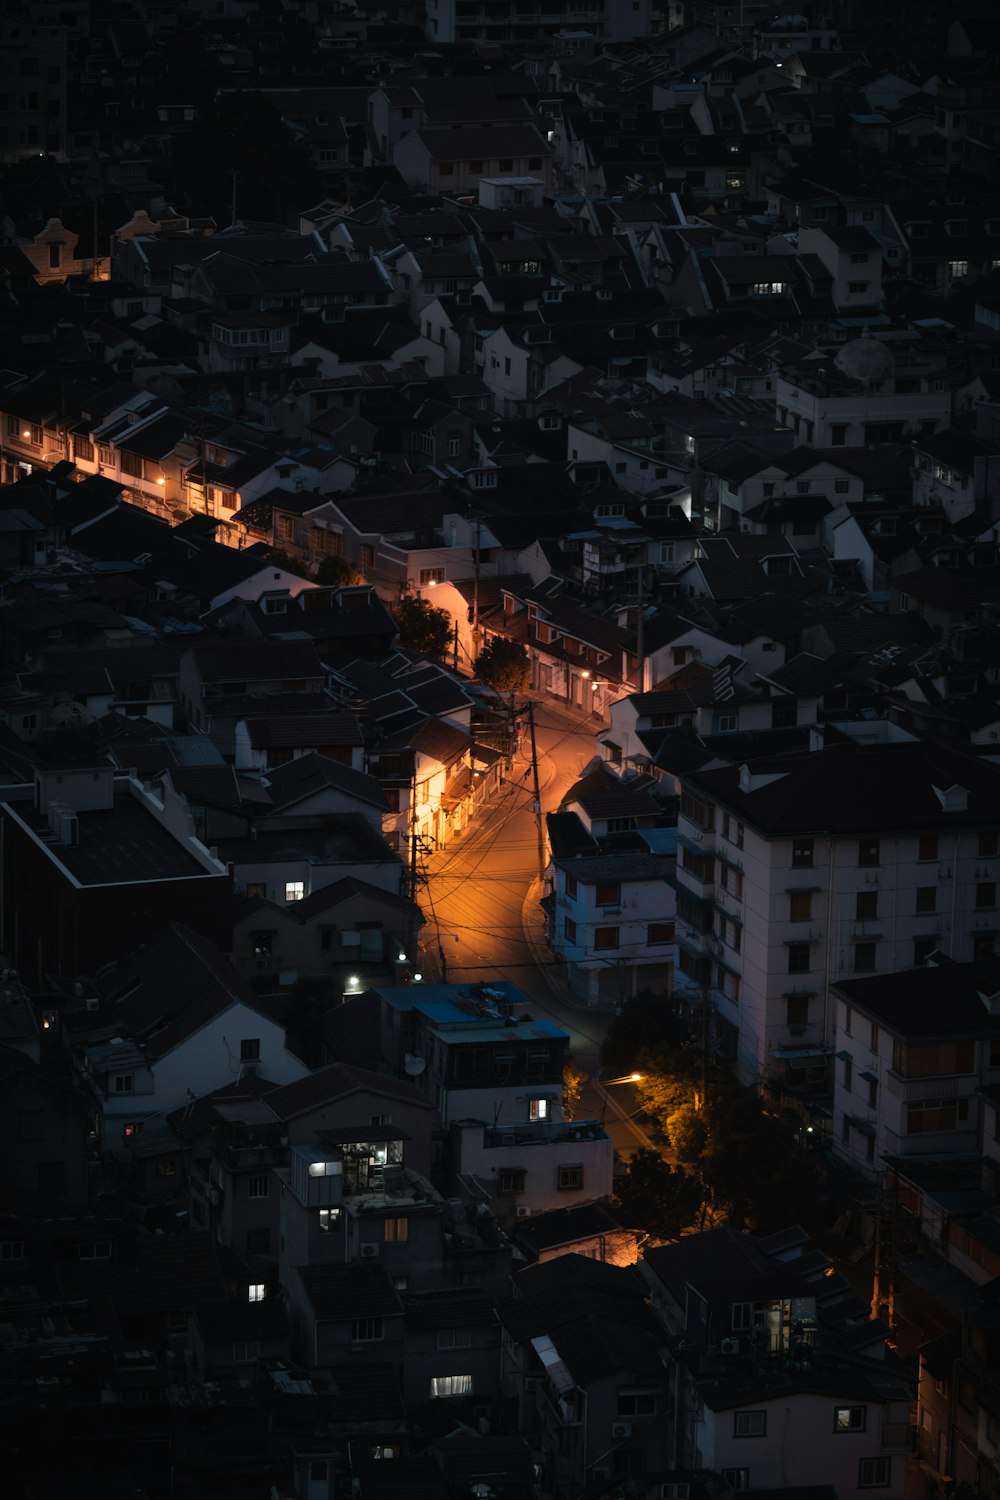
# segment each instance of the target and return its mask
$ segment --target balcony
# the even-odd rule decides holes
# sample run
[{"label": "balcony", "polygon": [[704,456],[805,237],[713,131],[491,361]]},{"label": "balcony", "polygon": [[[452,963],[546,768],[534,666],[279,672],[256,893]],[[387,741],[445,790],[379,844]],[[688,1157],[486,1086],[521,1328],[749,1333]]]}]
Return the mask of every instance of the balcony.
[{"label": "balcony", "polygon": [[967,1098],[973,1095],[979,1087],[979,1079],[977,1074],[939,1075],[915,1078],[908,1078],[888,1067],[885,1071],[885,1087],[889,1094],[905,1102],[914,1102],[927,1099]]},{"label": "balcony", "polygon": [[882,1423],[880,1435],[880,1452],[885,1453],[901,1453],[910,1452],[914,1444],[915,1429],[906,1421],[889,1422]]}]

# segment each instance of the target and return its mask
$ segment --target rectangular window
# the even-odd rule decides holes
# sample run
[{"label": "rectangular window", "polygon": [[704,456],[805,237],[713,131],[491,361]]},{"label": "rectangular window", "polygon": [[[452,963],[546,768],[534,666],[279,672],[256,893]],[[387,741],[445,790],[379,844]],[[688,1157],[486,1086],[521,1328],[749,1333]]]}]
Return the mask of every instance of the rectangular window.
[{"label": "rectangular window", "polygon": [[798,840],[793,843],[792,854],[792,868],[812,868],[814,864],[814,840]]},{"label": "rectangular window", "polygon": [[584,1178],[584,1169],[582,1164],[560,1166],[557,1170],[557,1189],[561,1191],[568,1190],[579,1190],[583,1188]]},{"label": "rectangular window", "polygon": [[304,881],[286,881],[285,886],[285,896],[286,904],[304,899]]},{"label": "rectangular window", "polygon": [[889,1487],[891,1480],[891,1460],[888,1456],[864,1458],[859,1461],[858,1488],[881,1487]]},{"label": "rectangular window", "polygon": [[618,1392],[617,1403],[617,1416],[621,1418],[642,1417],[655,1417],[657,1404],[657,1394],[655,1390],[643,1391],[633,1391],[623,1390]]},{"label": "rectangular window", "polygon": [[808,995],[788,995],[786,1001],[787,1010],[786,1017],[788,1026],[805,1026],[808,1022],[809,999]]},{"label": "rectangular window", "polygon": [[240,1055],[241,1061],[259,1060],[260,1056],[260,1040],[257,1038],[243,1038],[240,1044]]},{"label": "rectangular window", "polygon": [[120,450],[120,466],[122,474],[141,479],[143,471],[142,457],[125,450]]},{"label": "rectangular window", "polygon": [[878,913],[878,893],[874,891],[857,892],[856,899],[856,921],[862,921],[876,920]]},{"label": "rectangular window", "polygon": [[430,1394],[432,1399],[466,1395],[471,1395],[473,1391],[473,1376],[469,1374],[444,1375],[430,1378]]},{"label": "rectangular window", "polygon": [[808,891],[794,891],[789,894],[789,920],[792,922],[807,921],[811,920],[811,913],[812,893]]},{"label": "rectangular window", "polygon": [[265,1174],[254,1174],[247,1179],[247,1189],[248,1197],[252,1199],[266,1199],[269,1195],[269,1176]]},{"label": "rectangular window", "polygon": [[996,905],[996,882],[984,882],[976,884],[975,904],[977,909],[993,909]]},{"label": "rectangular window", "polygon": [[617,926],[594,928],[594,950],[598,951],[614,949],[619,946],[619,930]]},{"label": "rectangular window", "polygon": [[133,1091],[133,1075],[129,1074],[111,1076],[111,1083],[112,1092],[116,1094],[131,1094]]},{"label": "rectangular window", "polygon": [[834,494],[849,494],[850,484],[848,480],[836,480],[834,483]]},{"label": "rectangular window", "polygon": [[563,929],[564,938],[571,943],[575,943],[577,939],[577,924],[570,917],[564,918]]},{"label": "rectangular window", "polygon": [[938,860],[938,840],[937,835],[925,835],[918,838],[918,861],[924,862]]},{"label": "rectangular window", "polygon": [[595,899],[597,905],[603,907],[616,906],[620,905],[620,885],[615,882],[599,882],[596,887]]},{"label": "rectangular window", "polygon": [[529,1120],[534,1121],[543,1121],[550,1119],[550,1100],[546,1097],[537,1097],[529,1100]]},{"label": "rectangular window", "polygon": [[520,1168],[501,1168],[498,1173],[498,1193],[518,1194],[523,1193],[526,1175],[526,1169]]},{"label": "rectangular window", "polygon": [[862,942],[854,945],[854,972],[867,972],[876,969],[877,946],[876,942]]},{"label": "rectangular window", "polygon": [[674,941],[675,927],[673,922],[648,923],[647,932],[647,945],[654,945],[668,944]]},{"label": "rectangular window", "polygon": [[998,832],[994,830],[985,830],[979,833],[978,844],[978,858],[989,858],[996,857],[998,850]]},{"label": "rectangular window", "polygon": [[722,1468],[721,1477],[733,1491],[745,1491],[750,1489],[749,1468]]},{"label": "rectangular window", "polygon": [[8,1240],[0,1242],[0,1262],[20,1261],[24,1259],[24,1241],[19,1241]]},{"label": "rectangular window", "polygon": [[352,1342],[359,1343],[383,1341],[384,1335],[384,1325],[382,1316],[353,1319],[351,1335]]},{"label": "rectangular window", "polygon": [[420,586],[427,586],[443,582],[445,577],[445,571],[443,567],[420,568],[419,576]]},{"label": "rectangular window", "polygon": [[858,865],[864,867],[878,866],[880,862],[880,841],[876,839],[864,839],[859,841],[858,848]]},{"label": "rectangular window", "polygon": [[734,1425],[733,1434],[736,1438],[759,1437],[766,1436],[766,1424],[767,1414],[765,1410],[734,1411]]},{"label": "rectangular window", "polygon": [[251,1283],[248,1287],[248,1300],[251,1302],[263,1302],[266,1298],[266,1284],[262,1283]]},{"label": "rectangular window", "polygon": [[470,1348],[472,1344],[471,1330],[459,1328],[439,1329],[436,1336],[436,1348],[441,1351]]},{"label": "rectangular window", "polygon": [[387,1218],[383,1221],[383,1238],[385,1243],[402,1243],[408,1241],[408,1217],[404,1215]]},{"label": "rectangular window", "polygon": [[319,1228],[322,1233],[331,1232],[339,1221],[340,1209],[338,1208],[319,1209]]},{"label": "rectangular window", "polygon": [[788,946],[788,973],[793,974],[809,973],[811,963],[810,943],[795,943]]},{"label": "rectangular window", "polygon": [[933,914],[936,910],[937,886],[917,887],[915,893],[915,910],[917,914]]},{"label": "rectangular window", "polygon": [[866,1431],[866,1408],[862,1406],[845,1406],[835,1408],[833,1429],[835,1433],[849,1433]]}]

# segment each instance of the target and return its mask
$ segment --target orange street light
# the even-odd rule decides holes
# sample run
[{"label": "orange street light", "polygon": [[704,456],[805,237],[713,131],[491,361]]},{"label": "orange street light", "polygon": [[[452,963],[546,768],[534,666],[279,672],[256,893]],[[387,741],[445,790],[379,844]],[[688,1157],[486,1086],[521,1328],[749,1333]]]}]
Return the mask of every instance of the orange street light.
[{"label": "orange street light", "polygon": [[641,1072],[633,1072],[621,1077],[609,1080],[603,1080],[604,1086],[622,1084],[635,1083],[643,1080],[644,1076]]}]

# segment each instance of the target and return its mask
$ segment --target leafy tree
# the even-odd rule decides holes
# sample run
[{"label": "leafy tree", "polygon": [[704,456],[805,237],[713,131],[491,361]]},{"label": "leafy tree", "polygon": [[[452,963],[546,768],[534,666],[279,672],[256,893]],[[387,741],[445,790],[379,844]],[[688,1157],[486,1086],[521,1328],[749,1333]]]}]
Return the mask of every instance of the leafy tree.
[{"label": "leafy tree", "polygon": [[[682,1047],[686,1040],[686,1033],[672,1012],[669,998],[665,993],[644,989],[628,1000],[611,1022],[601,1049],[601,1062],[607,1072],[623,1074],[638,1070],[640,1058],[665,1058]],[[664,1068],[653,1068],[662,1072]]]},{"label": "leafy tree", "polygon": [[588,1077],[587,1073],[583,1071],[572,1057],[566,1056],[563,1071],[563,1105],[567,1121],[573,1119]]},{"label": "leafy tree", "polygon": [[392,609],[399,630],[400,642],[435,661],[444,661],[452,639],[452,627],[450,618],[447,612],[432,605],[426,600],[411,591],[404,593]]},{"label": "leafy tree", "polygon": [[630,1160],[616,1190],[616,1197],[628,1221],[660,1240],[676,1240],[697,1221],[702,1204],[702,1191],[698,1180],[681,1166],[673,1167],[653,1150],[639,1149]]},{"label": "leafy tree", "polygon": [[526,691],[530,683],[530,663],[528,653],[524,645],[501,636],[492,636],[475,662],[477,675],[481,680],[500,692],[513,693]]},{"label": "leafy tree", "polygon": [[292,556],[281,548],[270,548],[268,552],[268,559],[273,565],[311,582],[309,566],[304,560]]},{"label": "leafy tree", "polygon": [[322,587],[337,587],[367,582],[364,573],[354,567],[345,558],[334,556],[325,556],[320,560],[316,573],[316,580]]}]

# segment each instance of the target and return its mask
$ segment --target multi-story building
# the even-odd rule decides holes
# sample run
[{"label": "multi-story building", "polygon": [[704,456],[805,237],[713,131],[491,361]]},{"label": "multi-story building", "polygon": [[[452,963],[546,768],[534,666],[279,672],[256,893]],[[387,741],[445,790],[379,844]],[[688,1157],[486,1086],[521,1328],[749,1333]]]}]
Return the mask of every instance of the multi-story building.
[{"label": "multi-story building", "polygon": [[[885,1171],[887,1159],[898,1179],[905,1183],[908,1169],[929,1158],[975,1156],[988,1133],[984,1128],[990,1089],[1000,1083],[1000,959],[991,957],[972,964],[933,960],[922,968],[852,980],[842,979],[830,992],[835,1004],[834,1149],[872,1178]],[[985,1277],[954,1242],[949,1222],[928,1222],[929,1208],[918,1212],[922,1228],[965,1274],[978,1281]]]},{"label": "multi-story building", "polygon": [[673,1465],[679,1469],[712,1471],[736,1491],[803,1485],[822,1473],[839,1496],[852,1497],[874,1488],[891,1497],[903,1496],[910,1442],[908,1415],[911,1390],[900,1363],[885,1349],[886,1325],[868,1319],[865,1305],[822,1255],[804,1249],[805,1233],[792,1227],[765,1239],[722,1228],[646,1251],[642,1267],[655,1307],[674,1338]]},{"label": "multi-story building", "polygon": [[456,1194],[464,1200],[488,1206],[494,1213],[510,1218],[608,1196],[612,1189],[613,1145],[599,1120],[566,1120],[563,1099],[563,1067],[570,1036],[552,1022],[528,1018],[528,999],[508,983],[499,981],[490,985],[415,985],[379,988],[382,1055],[428,1093],[449,1133],[449,1169]]},{"label": "multi-story building", "polygon": [[992,955],[1000,932],[1000,770],[992,764],[937,744],[918,742],[893,727],[867,724],[816,735],[812,751],[695,773],[683,778],[678,831],[678,989],[713,1008],[717,1050],[737,1061],[742,1077],[797,1075],[829,1058],[835,1035],[830,986],[844,977],[906,969],[940,949],[959,961]]}]

